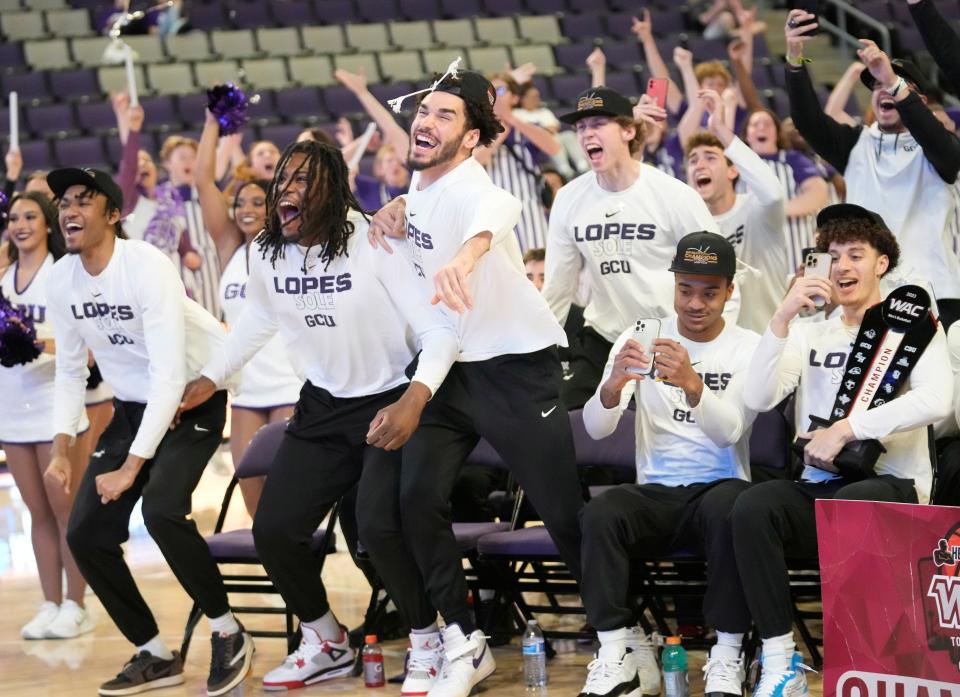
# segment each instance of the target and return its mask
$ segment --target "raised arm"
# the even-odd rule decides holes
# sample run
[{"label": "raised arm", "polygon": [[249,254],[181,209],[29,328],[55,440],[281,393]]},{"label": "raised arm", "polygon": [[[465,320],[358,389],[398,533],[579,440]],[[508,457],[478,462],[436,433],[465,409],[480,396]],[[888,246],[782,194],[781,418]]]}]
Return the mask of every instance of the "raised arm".
[{"label": "raised arm", "polygon": [[940,69],[951,83],[955,92],[960,92],[960,40],[953,23],[946,20],[941,14],[932,0],[907,0],[911,14],[928,50]]},{"label": "raised arm", "polygon": [[668,79],[667,109],[672,113],[678,113],[683,99],[683,95],[680,89],[672,79],[667,65],[663,59],[653,35],[652,16],[649,9],[644,8],[641,14],[641,18],[633,17],[631,29],[644,49],[645,61],[652,77]]},{"label": "raised arm", "polygon": [[866,66],[858,61],[853,61],[835,85],[828,98],[824,110],[825,114],[839,123],[851,126],[856,126],[857,122],[853,117],[846,113],[846,107],[856,85],[860,83],[860,75]]},{"label": "raised arm", "polygon": [[206,111],[205,121],[198,147],[196,183],[204,226],[214,240],[222,268],[226,266],[235,250],[243,243],[243,236],[236,224],[229,216],[228,205],[216,182],[216,165],[217,143],[219,136],[219,122],[210,112]]},{"label": "raised arm", "polygon": [[118,125],[122,125],[121,132],[126,132],[126,138],[120,138],[123,146],[118,176],[118,183],[123,195],[124,209],[123,214],[127,215],[136,207],[140,194],[137,184],[139,166],[138,162],[141,139],[141,130],[145,114],[142,106],[132,107],[128,104],[130,100],[114,97],[114,108],[118,121]]},{"label": "raised arm", "polygon": [[679,46],[674,49],[674,63],[680,70],[683,80],[686,96],[687,108],[677,127],[677,131],[682,147],[700,128],[704,112],[704,105],[698,97],[699,85],[694,71],[693,62],[694,58],[692,52]]},{"label": "raised arm", "polygon": [[760,98],[752,77],[752,48],[748,49],[746,41],[738,39],[728,44],[728,54],[737,84],[747,110],[751,112],[763,110],[764,105]]},{"label": "raised arm", "polygon": [[343,69],[337,69],[334,76],[356,96],[366,112],[377,125],[383,136],[384,143],[392,146],[405,162],[409,151],[409,135],[397,122],[391,112],[373,96],[367,88],[367,81],[364,75],[352,73]]},{"label": "raised arm", "polygon": [[595,47],[586,59],[586,63],[591,73],[591,87],[599,87],[606,85],[606,60],[605,55],[600,47]]}]

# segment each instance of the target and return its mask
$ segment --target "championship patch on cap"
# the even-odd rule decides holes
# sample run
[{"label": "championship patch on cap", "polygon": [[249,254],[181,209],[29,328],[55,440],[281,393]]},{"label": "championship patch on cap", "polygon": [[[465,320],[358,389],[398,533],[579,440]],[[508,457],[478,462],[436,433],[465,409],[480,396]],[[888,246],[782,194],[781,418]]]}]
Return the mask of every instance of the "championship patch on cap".
[{"label": "championship patch on cap", "polygon": [[712,251],[708,248],[692,248],[684,251],[683,260],[686,263],[705,265],[716,265],[719,259],[718,254]]},{"label": "championship patch on cap", "polygon": [[736,255],[732,244],[723,237],[715,233],[702,231],[688,234],[681,239],[677,246],[677,251],[669,270],[675,273],[709,275],[732,277],[736,271]]},{"label": "championship patch on cap", "polygon": [[594,108],[603,108],[604,104],[603,97],[597,96],[594,92],[589,95],[580,97],[577,103],[577,110],[581,111]]},{"label": "championship patch on cap", "polygon": [[607,87],[600,86],[580,92],[576,101],[576,110],[572,112],[559,117],[561,121],[571,124],[589,116],[632,117],[633,113],[633,107],[629,99],[618,92]]}]

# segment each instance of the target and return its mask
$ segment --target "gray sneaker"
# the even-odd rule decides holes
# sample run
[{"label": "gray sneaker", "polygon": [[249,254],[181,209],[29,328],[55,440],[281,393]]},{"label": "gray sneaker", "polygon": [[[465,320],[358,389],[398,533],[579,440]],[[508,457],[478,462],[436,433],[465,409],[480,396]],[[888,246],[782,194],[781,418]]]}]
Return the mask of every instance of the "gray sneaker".
[{"label": "gray sneaker", "polygon": [[165,660],[142,650],[139,654],[134,655],[115,678],[102,684],[97,692],[105,697],[136,694],[154,689],[181,684],[184,682],[182,659],[178,651],[173,651],[173,659]]}]

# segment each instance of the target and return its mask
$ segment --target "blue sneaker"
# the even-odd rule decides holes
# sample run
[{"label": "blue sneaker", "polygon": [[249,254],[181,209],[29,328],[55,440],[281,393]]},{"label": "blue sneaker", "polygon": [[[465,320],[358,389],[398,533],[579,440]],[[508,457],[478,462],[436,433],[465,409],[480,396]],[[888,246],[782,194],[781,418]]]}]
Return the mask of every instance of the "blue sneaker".
[{"label": "blue sneaker", "polygon": [[753,697],[808,697],[809,693],[805,672],[813,669],[802,663],[803,657],[799,652],[794,652],[789,667],[785,670],[774,672],[767,669],[764,665],[764,657],[761,657],[761,674],[753,692]]}]

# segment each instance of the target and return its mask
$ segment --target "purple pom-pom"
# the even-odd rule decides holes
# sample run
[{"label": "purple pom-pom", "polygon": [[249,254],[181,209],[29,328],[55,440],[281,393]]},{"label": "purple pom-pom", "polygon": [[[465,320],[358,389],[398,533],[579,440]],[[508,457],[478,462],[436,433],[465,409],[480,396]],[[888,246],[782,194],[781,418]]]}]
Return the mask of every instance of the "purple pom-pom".
[{"label": "purple pom-pom", "polygon": [[238,87],[231,83],[224,83],[207,90],[208,100],[208,109],[218,119],[221,135],[230,135],[237,132],[246,125],[249,119],[248,111],[249,101],[245,93]]},{"label": "purple pom-pom", "polygon": [[0,191],[0,229],[5,228],[7,223],[9,210],[9,200],[4,192]]},{"label": "purple pom-pom", "polygon": [[42,344],[38,343],[35,329],[32,319],[14,306],[0,292],[0,365],[7,367],[28,363],[34,360],[41,354]]}]

